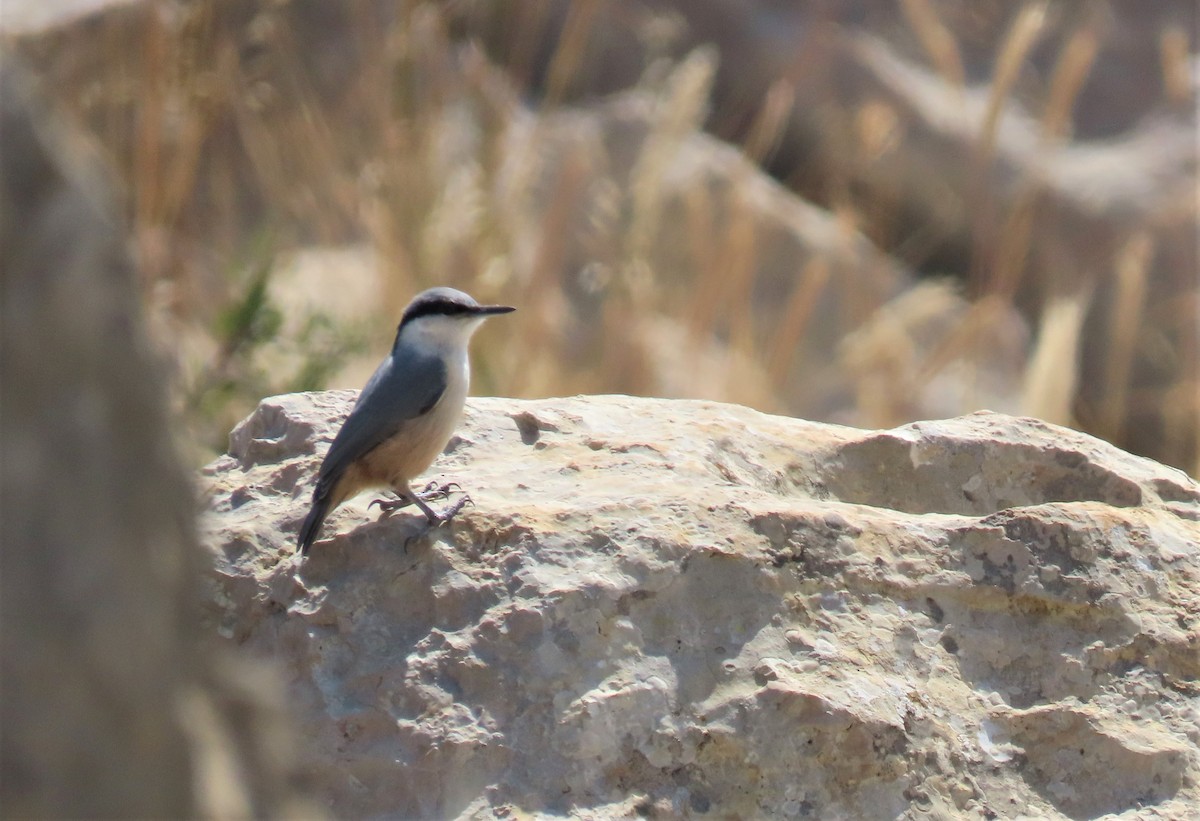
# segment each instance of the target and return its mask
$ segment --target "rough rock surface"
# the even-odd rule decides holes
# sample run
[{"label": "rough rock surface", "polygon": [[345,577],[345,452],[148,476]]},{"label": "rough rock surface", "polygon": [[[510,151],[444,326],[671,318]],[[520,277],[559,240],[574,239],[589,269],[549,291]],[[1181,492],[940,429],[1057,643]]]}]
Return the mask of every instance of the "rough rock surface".
[{"label": "rough rock surface", "polygon": [[531,401],[472,399],[464,425],[430,475],[461,482],[475,500],[453,523],[427,534],[411,514],[376,520],[362,495],[332,516],[308,563],[297,572],[291,552],[318,460],[353,398],[352,391],[270,397],[232,433],[230,453],[206,468],[208,541],[216,558],[211,614],[222,634],[285,666],[313,783],[342,817],[520,817],[529,812],[583,817],[976,818],[1184,818],[1200,801],[1200,487],[1178,472],[1078,433],[1031,420],[985,413],[880,432],[834,427],[713,403],[601,397]]}]

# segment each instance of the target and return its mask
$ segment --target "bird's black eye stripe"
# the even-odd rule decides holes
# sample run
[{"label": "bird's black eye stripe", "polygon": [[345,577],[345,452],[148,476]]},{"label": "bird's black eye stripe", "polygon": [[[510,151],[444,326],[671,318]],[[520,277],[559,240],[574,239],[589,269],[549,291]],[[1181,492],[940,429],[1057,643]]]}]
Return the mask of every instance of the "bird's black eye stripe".
[{"label": "bird's black eye stripe", "polygon": [[431,315],[458,316],[469,312],[470,308],[462,303],[446,300],[429,300],[410,306],[403,316],[402,325],[421,317]]}]

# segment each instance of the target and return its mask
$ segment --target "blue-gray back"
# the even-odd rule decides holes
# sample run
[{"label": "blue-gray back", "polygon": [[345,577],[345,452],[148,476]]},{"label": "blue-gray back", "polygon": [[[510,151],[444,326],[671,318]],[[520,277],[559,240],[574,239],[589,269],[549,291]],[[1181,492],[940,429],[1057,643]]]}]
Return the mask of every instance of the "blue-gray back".
[{"label": "blue-gray back", "polygon": [[370,378],[331,446],[320,468],[315,495],[321,495],[331,489],[348,466],[397,433],[404,423],[430,410],[442,396],[447,386],[446,368],[438,357],[407,354],[397,357],[394,349]]}]

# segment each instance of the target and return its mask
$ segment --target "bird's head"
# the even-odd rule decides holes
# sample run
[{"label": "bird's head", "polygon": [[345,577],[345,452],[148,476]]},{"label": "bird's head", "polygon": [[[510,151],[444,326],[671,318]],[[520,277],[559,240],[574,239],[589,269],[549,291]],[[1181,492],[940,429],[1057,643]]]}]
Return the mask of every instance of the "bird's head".
[{"label": "bird's head", "polygon": [[398,329],[397,344],[403,341],[446,349],[465,345],[476,329],[490,316],[515,311],[514,307],[499,305],[481,305],[471,296],[461,291],[447,287],[435,287],[424,291],[415,296],[405,310]]}]

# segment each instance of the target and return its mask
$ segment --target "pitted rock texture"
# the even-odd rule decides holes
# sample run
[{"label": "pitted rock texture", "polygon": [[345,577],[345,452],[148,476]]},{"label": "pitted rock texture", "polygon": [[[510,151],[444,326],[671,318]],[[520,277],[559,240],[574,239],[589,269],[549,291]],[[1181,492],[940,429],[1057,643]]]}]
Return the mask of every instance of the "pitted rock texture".
[{"label": "pitted rock texture", "polygon": [[210,613],[222,634],[285,666],[313,781],[337,817],[521,817],[526,813],[575,817],[908,818],[1187,818],[1200,806],[1200,488],[1184,475],[1076,432],[1031,420],[986,413],[878,432],[811,423],[714,403],[605,397],[541,400],[473,399],[461,429],[428,477],[461,483],[474,500],[452,523],[432,531],[407,512],[378,520],[365,493],[332,515],[307,564],[297,567],[292,552],[319,460],[354,398],[352,391],[270,397],[231,434],[231,452],[206,468],[208,541],[216,561]]}]

